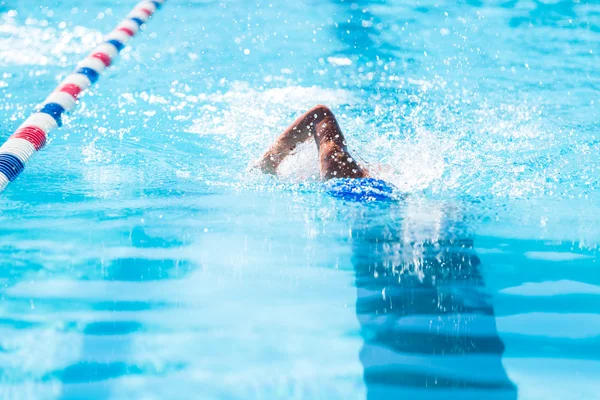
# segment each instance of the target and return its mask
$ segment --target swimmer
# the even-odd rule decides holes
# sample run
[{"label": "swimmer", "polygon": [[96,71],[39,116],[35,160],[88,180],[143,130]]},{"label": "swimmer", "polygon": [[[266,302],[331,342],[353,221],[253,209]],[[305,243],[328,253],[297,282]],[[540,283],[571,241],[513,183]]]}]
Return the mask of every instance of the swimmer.
[{"label": "swimmer", "polygon": [[317,105],[301,116],[281,134],[262,157],[258,165],[264,173],[276,174],[277,169],[287,156],[300,144],[314,138],[318,149],[320,166],[321,178],[325,180],[336,178],[342,179],[346,178],[355,179],[366,178],[370,176],[366,168],[362,166],[352,157],[347,148],[344,136],[335,116],[329,108],[323,105]]},{"label": "swimmer", "polygon": [[[360,212],[357,221],[350,226],[352,253],[351,260],[355,270],[357,292],[356,311],[363,343],[359,358],[363,366],[367,399],[416,398],[487,398],[491,396],[499,400],[516,400],[517,392],[502,365],[504,346],[497,332],[494,311],[482,290],[485,284],[479,259],[474,252],[470,238],[454,237],[450,233],[445,237],[438,230],[445,218],[441,217],[434,236],[426,240],[407,240],[412,230],[404,225],[404,208],[398,208],[382,221],[373,222],[370,216],[377,217],[379,213]],[[334,115],[326,106],[318,105],[301,116],[279,136],[256,165],[265,173],[276,174],[279,166],[300,144],[314,138],[319,152],[320,173],[329,194],[347,201],[392,201],[402,199],[395,187],[385,181],[374,178],[366,168],[357,162],[347,149],[344,136]],[[484,379],[471,374],[474,367],[487,371]]]},{"label": "swimmer", "polygon": [[345,138],[334,114],[327,106],[317,105],[302,115],[279,136],[256,164],[264,173],[276,175],[279,165],[301,144],[314,138],[319,154],[320,174],[322,179],[326,181],[330,194],[343,199],[356,201],[393,200],[397,197],[394,193],[396,189],[386,182],[372,177],[367,169],[356,161],[347,148]]}]

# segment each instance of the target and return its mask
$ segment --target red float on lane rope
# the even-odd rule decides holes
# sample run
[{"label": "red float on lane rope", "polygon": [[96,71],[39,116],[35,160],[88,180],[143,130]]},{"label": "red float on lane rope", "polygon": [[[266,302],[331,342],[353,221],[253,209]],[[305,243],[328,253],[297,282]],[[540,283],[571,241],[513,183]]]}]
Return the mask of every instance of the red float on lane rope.
[{"label": "red float on lane rope", "polygon": [[166,0],[142,0],[113,31],[106,36],[104,42],[99,44],[85,59],[78,64],[76,71],[66,77],[56,90],[50,94],[37,111],[32,114],[0,148],[0,192],[22,172],[26,164],[35,152],[43,148],[47,141],[47,136],[50,131],[59,127],[61,115],[75,106],[78,96],[96,81],[105,68],[111,65],[127,41],[138,32],[139,26],[143,24],[154,14],[155,8],[159,8]]},{"label": "red float on lane rope", "polygon": [[110,66],[112,61],[109,55],[106,54],[101,52],[96,52],[90,57],[96,58],[102,61],[106,67]]},{"label": "red float on lane rope", "polygon": [[36,151],[38,151],[43,148],[46,142],[46,136],[45,132],[41,129],[33,126],[29,126],[18,129],[10,138],[19,138],[24,139],[28,141],[35,147]]},{"label": "red float on lane rope", "polygon": [[81,93],[82,89],[78,86],[74,84],[65,84],[58,90],[69,94],[74,98],[77,99],[78,95]]},{"label": "red float on lane rope", "polygon": [[134,35],[134,32],[130,29],[126,27],[122,27],[117,30],[125,33],[131,37],[135,36]]},{"label": "red float on lane rope", "polygon": [[146,8],[140,8],[139,10],[145,13],[148,17],[152,16],[153,12],[150,10]]}]

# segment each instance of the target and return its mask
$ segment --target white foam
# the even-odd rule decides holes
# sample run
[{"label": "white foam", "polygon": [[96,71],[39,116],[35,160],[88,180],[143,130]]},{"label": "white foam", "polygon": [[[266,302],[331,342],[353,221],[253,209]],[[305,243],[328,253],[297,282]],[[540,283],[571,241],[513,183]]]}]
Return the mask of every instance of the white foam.
[{"label": "white foam", "polygon": [[586,283],[568,280],[562,280],[558,281],[551,281],[535,283],[526,283],[522,285],[507,288],[500,291],[502,293],[520,296],[549,296],[562,295],[577,294],[600,295],[600,286]]},{"label": "white foam", "polygon": [[[418,87],[421,91],[413,95],[418,103],[409,106],[373,97],[360,98],[358,92],[341,89],[327,89],[319,87],[302,87],[292,83],[287,87],[262,90],[242,83],[232,83],[229,90],[222,93],[192,95],[186,91],[184,82],[175,83],[173,96],[177,98],[169,111],[179,112],[178,120],[192,119],[194,123],[187,130],[192,133],[226,135],[240,145],[236,156],[245,158],[250,165],[296,117],[319,102],[332,107],[338,118],[353,157],[365,164],[373,176],[387,180],[406,193],[415,193],[427,190],[436,195],[451,196],[533,198],[545,195],[551,190],[557,171],[551,168],[541,169],[527,167],[525,160],[531,158],[531,152],[555,146],[557,134],[543,127],[534,107],[526,105],[501,104],[493,108],[486,105],[469,108],[468,115],[456,115],[452,103],[443,100],[434,107],[425,100],[430,95],[443,91],[446,83],[434,80],[411,80],[405,84]],[[301,148],[281,165],[279,172],[285,178],[305,179],[318,173],[314,149],[309,145]],[[187,115],[179,110],[194,109]],[[268,82],[284,82],[272,79]]]},{"label": "white foam", "polygon": [[315,86],[311,87],[292,86],[284,88],[275,88],[262,91],[250,88],[247,84],[240,83],[233,85],[231,90],[222,94],[217,93],[206,96],[200,95],[198,99],[206,104],[199,106],[199,116],[195,119],[193,124],[187,131],[192,133],[205,134],[219,134],[249,137],[260,142],[265,145],[291,123],[290,119],[317,104],[323,103],[333,107],[351,103],[356,101],[350,91],[323,89]]},{"label": "white foam", "polygon": [[294,152],[281,163],[277,171],[278,174],[283,180],[291,182],[300,182],[308,180],[316,180],[320,178],[320,173],[318,153],[313,139],[298,146]]},{"label": "white foam", "polygon": [[348,58],[344,57],[328,57],[327,60],[331,65],[338,66],[348,66],[352,65],[352,60]]},{"label": "white foam", "polygon": [[[298,116],[317,104],[326,104],[332,108],[353,103],[357,100],[350,91],[339,89],[326,89],[315,86],[308,87],[292,86],[262,90],[255,89],[244,83],[234,83],[228,92],[198,96],[198,115],[188,132],[206,135],[224,135],[236,137],[240,144],[241,151],[250,163],[257,159],[276,137]],[[298,148],[294,155],[285,160],[280,167],[279,172],[284,179],[303,180],[319,175],[316,147],[312,140]]]},{"label": "white foam", "polygon": [[502,316],[497,318],[498,331],[502,334],[516,334],[528,336],[559,338],[580,339],[593,338],[600,335],[600,314],[583,313],[577,314],[573,313],[569,314],[553,313],[533,312],[521,314]]},{"label": "white foam", "polygon": [[592,259],[593,257],[588,255],[580,254],[569,252],[537,252],[533,251],[531,252],[526,252],[525,256],[530,259],[534,259],[548,261],[560,262],[577,260],[584,259]]}]

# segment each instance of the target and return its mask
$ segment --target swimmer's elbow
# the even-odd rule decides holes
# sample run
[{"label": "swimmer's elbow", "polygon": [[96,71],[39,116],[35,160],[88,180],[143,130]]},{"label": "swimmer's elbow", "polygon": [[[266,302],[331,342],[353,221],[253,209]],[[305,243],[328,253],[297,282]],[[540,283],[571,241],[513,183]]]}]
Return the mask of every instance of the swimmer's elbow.
[{"label": "swimmer's elbow", "polygon": [[334,116],[333,112],[331,110],[328,106],[322,104],[318,104],[311,109],[310,112],[313,113],[317,114],[320,118],[318,119],[321,119],[327,116]]}]

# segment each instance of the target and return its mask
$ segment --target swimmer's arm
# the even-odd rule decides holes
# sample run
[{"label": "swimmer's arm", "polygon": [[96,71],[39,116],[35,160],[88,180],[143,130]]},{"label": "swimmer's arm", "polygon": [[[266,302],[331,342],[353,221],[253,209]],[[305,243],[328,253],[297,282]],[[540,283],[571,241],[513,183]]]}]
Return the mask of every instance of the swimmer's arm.
[{"label": "swimmer's arm", "polygon": [[320,121],[325,117],[322,106],[316,106],[302,115],[281,134],[263,156],[259,160],[258,165],[264,173],[275,174],[278,167],[283,161],[298,145],[307,141],[315,137],[315,124]]}]

